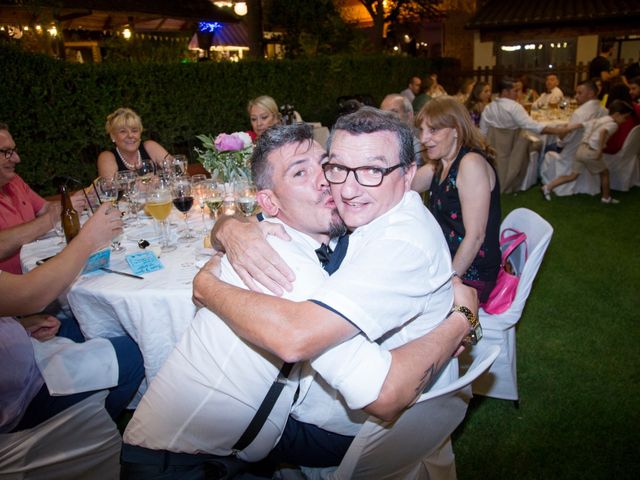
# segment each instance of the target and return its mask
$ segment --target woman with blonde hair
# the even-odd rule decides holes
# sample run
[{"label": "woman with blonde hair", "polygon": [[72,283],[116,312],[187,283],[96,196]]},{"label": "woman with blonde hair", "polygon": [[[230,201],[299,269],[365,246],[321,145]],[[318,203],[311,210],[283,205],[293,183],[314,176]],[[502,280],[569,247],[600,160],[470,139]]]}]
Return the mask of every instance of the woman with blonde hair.
[{"label": "woman with blonde hair", "polygon": [[274,125],[279,124],[281,120],[277,104],[273,98],[266,95],[262,95],[249,101],[247,108],[252,128],[252,130],[248,132],[254,142],[269,128]]},{"label": "woman with blonde hair", "polygon": [[429,209],[440,224],[451,253],[455,272],[468,285],[476,288],[481,302],[486,301],[495,284],[500,263],[499,230],[501,216],[499,183],[493,162],[493,153],[464,106],[451,97],[439,97],[428,102],[417,115],[416,123],[421,129],[420,138],[429,160],[417,173],[412,186],[416,191],[430,189]]},{"label": "woman with blonde hair", "polygon": [[98,173],[100,177],[111,178],[119,171],[136,171],[141,165],[143,159],[152,160],[156,166],[161,167],[164,159],[169,155],[166,149],[152,139],[142,142],[141,137],[143,130],[141,118],[137,113],[128,108],[119,108],[107,116],[105,128],[115,146],[110,150],[106,150],[100,153],[97,161]]}]

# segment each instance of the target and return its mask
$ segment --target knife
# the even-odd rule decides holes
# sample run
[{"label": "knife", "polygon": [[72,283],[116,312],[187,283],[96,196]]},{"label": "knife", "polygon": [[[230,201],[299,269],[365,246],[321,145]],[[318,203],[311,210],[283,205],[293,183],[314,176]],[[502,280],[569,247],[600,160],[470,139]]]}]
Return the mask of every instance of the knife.
[{"label": "knife", "polygon": [[105,267],[100,267],[100,270],[102,270],[106,272],[111,273],[117,274],[130,277],[133,278],[140,279],[144,279],[144,277],[124,272],[112,270],[112,269]]}]

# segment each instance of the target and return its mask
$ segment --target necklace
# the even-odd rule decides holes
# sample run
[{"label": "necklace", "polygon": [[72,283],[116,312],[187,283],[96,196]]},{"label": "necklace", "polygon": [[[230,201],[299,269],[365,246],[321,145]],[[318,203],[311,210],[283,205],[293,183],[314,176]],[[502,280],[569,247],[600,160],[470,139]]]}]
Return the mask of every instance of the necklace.
[{"label": "necklace", "polygon": [[132,164],[128,163],[121,151],[120,151],[118,147],[116,147],[116,151],[120,157],[124,165],[130,170],[135,170],[137,166],[141,164],[141,156],[139,148],[136,152],[137,156],[136,163],[132,165]]}]

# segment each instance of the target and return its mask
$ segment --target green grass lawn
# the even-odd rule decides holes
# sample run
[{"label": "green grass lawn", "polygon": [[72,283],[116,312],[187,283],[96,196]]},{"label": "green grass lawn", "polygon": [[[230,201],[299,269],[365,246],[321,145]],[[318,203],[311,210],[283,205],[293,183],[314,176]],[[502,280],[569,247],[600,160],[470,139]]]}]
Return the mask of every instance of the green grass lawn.
[{"label": "green grass lawn", "polygon": [[552,202],[545,202],[536,187],[518,195],[502,195],[503,214],[521,206],[535,211],[552,224],[554,233],[517,330],[517,350],[520,409],[515,409],[512,402],[480,397],[473,399],[466,419],[453,436],[459,479],[623,479],[640,477],[640,354],[640,224],[640,188],[614,195],[622,201],[620,205],[602,205],[598,196],[554,197]]}]

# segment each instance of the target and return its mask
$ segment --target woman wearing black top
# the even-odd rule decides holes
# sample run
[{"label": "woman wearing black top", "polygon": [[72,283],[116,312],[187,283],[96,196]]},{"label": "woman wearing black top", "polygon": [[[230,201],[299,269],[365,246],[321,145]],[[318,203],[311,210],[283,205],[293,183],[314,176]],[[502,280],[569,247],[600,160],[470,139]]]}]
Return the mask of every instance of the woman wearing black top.
[{"label": "woman wearing black top", "polygon": [[412,187],[417,190],[430,186],[429,208],[441,227],[453,258],[453,268],[466,284],[476,288],[481,302],[485,302],[495,284],[500,262],[499,233],[501,214],[498,179],[493,164],[491,152],[464,106],[452,98],[442,97],[428,102],[418,114],[416,122],[421,128],[421,139],[430,161],[419,169]]},{"label": "woman wearing black top", "polygon": [[141,141],[141,136],[143,129],[141,120],[137,113],[128,108],[119,108],[107,117],[106,130],[114,145],[112,149],[101,152],[97,161],[99,177],[111,178],[119,171],[127,170],[136,171],[141,165],[142,159],[151,159],[157,167],[162,167],[162,162],[169,154],[161,145],[152,140]]}]

